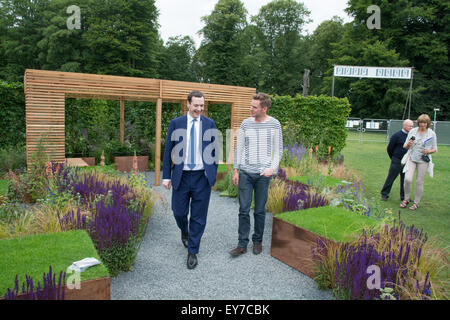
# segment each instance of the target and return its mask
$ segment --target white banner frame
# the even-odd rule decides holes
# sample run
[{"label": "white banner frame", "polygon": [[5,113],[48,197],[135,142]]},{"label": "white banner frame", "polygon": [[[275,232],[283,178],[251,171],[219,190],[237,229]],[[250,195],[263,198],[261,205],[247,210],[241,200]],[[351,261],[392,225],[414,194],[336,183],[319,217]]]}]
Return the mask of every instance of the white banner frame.
[{"label": "white banner frame", "polygon": [[333,75],[337,77],[347,77],[370,78],[374,78],[397,79],[411,79],[412,75],[412,68],[408,67],[379,67],[357,66],[351,66],[335,65]]},{"label": "white banner frame", "polygon": [[331,97],[334,98],[334,87],[335,77],[345,77],[368,78],[388,79],[403,80],[410,80],[410,86],[402,119],[404,119],[405,115],[406,108],[409,102],[408,118],[410,118],[411,101],[412,95],[412,91],[413,75],[414,67],[381,67],[359,66],[355,66],[333,65],[332,88],[332,92]]}]

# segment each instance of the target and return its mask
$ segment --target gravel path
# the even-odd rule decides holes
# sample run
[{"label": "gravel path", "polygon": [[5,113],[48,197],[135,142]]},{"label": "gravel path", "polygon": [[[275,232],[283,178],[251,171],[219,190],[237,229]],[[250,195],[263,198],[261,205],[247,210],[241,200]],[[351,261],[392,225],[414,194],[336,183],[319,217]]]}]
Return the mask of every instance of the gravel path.
[{"label": "gravel path", "polygon": [[[212,192],[206,228],[201,242],[197,268],[190,270],[186,268],[187,250],[181,243],[180,232],[174,220],[170,206],[171,192],[161,186],[153,188],[165,198],[166,206],[162,206],[162,201],[157,202],[154,215],[150,218],[148,229],[137,256],[133,272],[120,272],[118,276],[111,278],[111,299],[166,300],[251,300],[255,299],[268,300],[301,300],[332,299],[331,291],[318,290],[317,285],[313,280],[271,256],[270,249],[272,226],[272,215],[267,213],[263,245],[263,252],[259,255],[254,255],[251,250],[252,246],[250,241],[247,253],[237,258],[232,258],[227,252],[237,245],[238,213],[238,203],[236,198],[220,197],[218,192]],[[154,172],[147,172],[146,176],[153,185],[154,182]]]}]

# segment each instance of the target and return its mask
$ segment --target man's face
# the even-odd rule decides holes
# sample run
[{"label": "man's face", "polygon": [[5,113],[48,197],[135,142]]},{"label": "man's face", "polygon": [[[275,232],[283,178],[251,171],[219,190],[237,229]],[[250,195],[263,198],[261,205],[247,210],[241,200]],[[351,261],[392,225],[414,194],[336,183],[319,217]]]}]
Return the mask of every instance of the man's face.
[{"label": "man's face", "polygon": [[191,102],[190,104],[188,100],[188,102],[187,105],[189,114],[194,118],[199,118],[202,113],[204,109],[204,97],[192,97]]},{"label": "man's face", "polygon": [[251,116],[257,118],[264,117],[266,113],[267,109],[267,107],[261,107],[260,104],[260,100],[252,100],[250,110]]},{"label": "man's face", "polygon": [[411,121],[405,121],[405,123],[403,125],[403,129],[408,133],[413,127],[413,122]]}]

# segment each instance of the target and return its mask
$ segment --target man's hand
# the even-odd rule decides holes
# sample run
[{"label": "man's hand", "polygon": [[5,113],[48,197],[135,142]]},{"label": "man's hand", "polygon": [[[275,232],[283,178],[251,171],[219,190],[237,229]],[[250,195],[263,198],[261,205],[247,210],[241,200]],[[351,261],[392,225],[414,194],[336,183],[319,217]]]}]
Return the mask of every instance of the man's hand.
[{"label": "man's hand", "polygon": [[232,181],[232,182],[234,186],[238,186],[239,178],[239,171],[235,169],[233,174]]},{"label": "man's hand", "polygon": [[265,169],[260,175],[262,176],[263,175],[267,177],[271,177],[273,175],[273,171],[275,171],[271,168],[267,168],[269,169]]},{"label": "man's hand", "polygon": [[165,180],[167,181],[163,181],[162,183],[164,187],[168,190],[170,190],[171,186],[171,181],[169,180]]}]

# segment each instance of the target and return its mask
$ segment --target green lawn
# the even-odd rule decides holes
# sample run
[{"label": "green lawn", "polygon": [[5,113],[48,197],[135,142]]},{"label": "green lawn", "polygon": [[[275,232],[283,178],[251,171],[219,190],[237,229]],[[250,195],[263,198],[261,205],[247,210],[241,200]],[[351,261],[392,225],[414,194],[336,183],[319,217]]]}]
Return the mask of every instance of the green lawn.
[{"label": "green lawn", "polygon": [[342,184],[342,180],[330,176],[316,175],[308,175],[310,176],[289,177],[288,179],[292,181],[297,181],[301,183],[316,186],[319,184],[329,187],[334,187],[338,185],[338,184]]},{"label": "green lawn", "polygon": [[[14,284],[15,276],[19,275],[19,285],[25,280],[25,274],[31,276],[36,286],[38,281],[42,284],[42,276],[44,272],[48,273],[50,264],[58,279],[59,271],[65,271],[74,262],[89,257],[93,257],[101,261],[97,252],[88,234],[84,231],[80,230],[73,231],[45,234],[9,239],[0,240],[0,296],[4,296],[8,288],[14,289]],[[81,273],[81,281],[91,279],[108,277],[109,273],[103,263],[92,267]],[[66,279],[71,275],[66,275]]]},{"label": "green lawn", "polygon": [[364,216],[358,215],[342,208],[327,206],[324,207],[312,208],[311,209],[287,212],[276,215],[276,217],[325,237],[339,242],[351,240],[352,236],[351,235],[357,232],[360,233],[363,228],[367,229],[378,224],[378,220]]},{"label": "green lawn", "polygon": [[[386,208],[392,208],[395,214],[401,209],[401,218],[408,225],[414,224],[416,227],[423,228],[428,235],[441,241],[442,247],[449,247],[450,241],[450,146],[438,145],[438,152],[433,155],[433,161],[435,165],[434,172],[434,178],[430,178],[428,173],[425,178],[424,189],[419,209],[415,211],[399,208],[400,201],[399,188],[399,178],[395,181],[388,201],[381,204]],[[358,173],[362,179],[364,185],[371,195],[379,197],[381,189],[387,176],[390,163],[386,150],[387,143],[368,142],[362,143],[348,140],[346,146],[341,153],[344,155],[344,164]],[[415,181],[413,181],[413,193],[415,188]]]},{"label": "green lawn", "polygon": [[9,183],[8,180],[0,180],[0,195],[7,195],[8,191],[8,187]]}]

